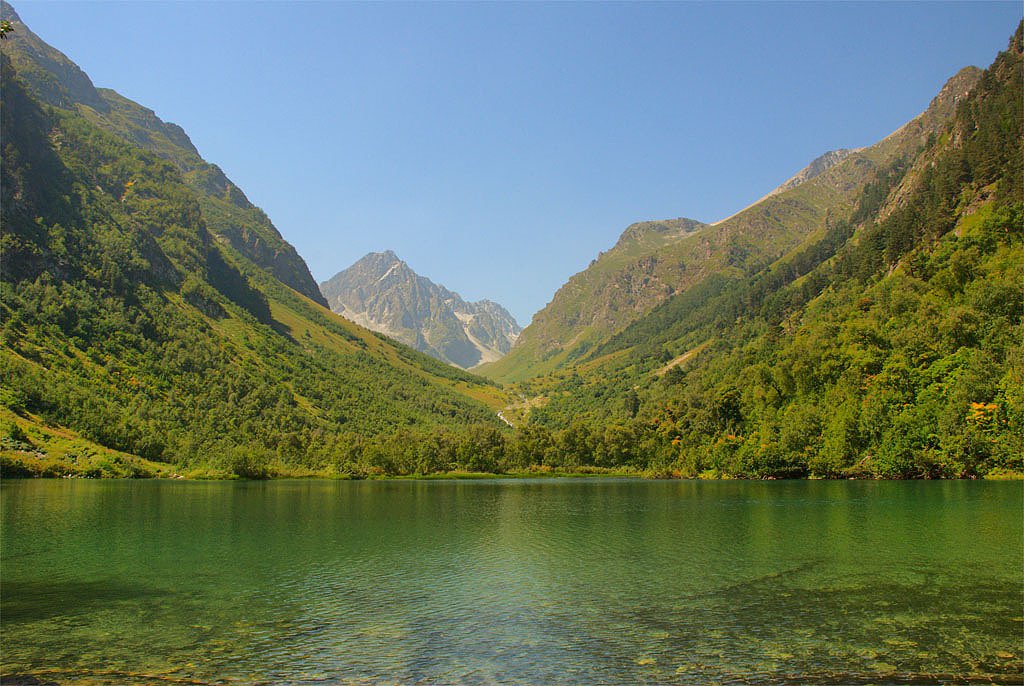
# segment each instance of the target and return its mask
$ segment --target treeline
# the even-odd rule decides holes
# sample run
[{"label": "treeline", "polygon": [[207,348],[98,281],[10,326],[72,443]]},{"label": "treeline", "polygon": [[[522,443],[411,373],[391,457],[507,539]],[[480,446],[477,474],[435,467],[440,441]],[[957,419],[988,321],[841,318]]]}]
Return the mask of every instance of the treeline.
[{"label": "treeline", "polygon": [[[667,476],[801,477],[975,477],[1001,470],[1024,471],[1024,117],[1024,36],[1019,28],[1009,51],[1000,55],[973,93],[960,104],[953,125],[916,157],[882,171],[866,189],[851,217],[831,217],[818,237],[780,261],[744,275],[716,278],[672,299],[591,354],[577,367],[515,388],[533,400],[528,421],[515,430],[439,381],[491,389],[470,375],[333,321],[206,231],[203,207],[175,168],[72,115],[44,109],[23,92],[4,61],[1,224],[4,266],[0,288],[0,402],[14,412],[75,429],[90,441],[148,459],[256,478],[302,470],[358,477],[465,471],[490,472],[621,470]],[[31,444],[12,428],[0,449]]]},{"label": "treeline", "polygon": [[[698,476],[694,473],[680,471],[677,450],[672,436],[650,422],[624,421],[597,427],[582,422],[556,431],[539,425],[513,429],[485,424],[467,427],[410,428],[370,437],[352,434],[337,434],[326,439],[325,459],[309,466],[314,473],[363,478],[378,476],[406,476],[466,472],[501,474],[546,473],[625,473],[667,477]],[[272,450],[246,447],[230,449],[211,456],[206,466],[246,478],[267,478],[292,473],[287,463],[283,463]]]}]

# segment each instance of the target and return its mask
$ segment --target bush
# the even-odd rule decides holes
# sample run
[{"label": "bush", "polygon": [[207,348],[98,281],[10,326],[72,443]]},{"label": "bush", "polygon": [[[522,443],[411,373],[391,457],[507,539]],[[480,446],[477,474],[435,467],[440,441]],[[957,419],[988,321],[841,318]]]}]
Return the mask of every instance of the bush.
[{"label": "bush", "polygon": [[256,447],[242,447],[234,446],[226,450],[223,460],[226,470],[237,477],[245,479],[267,479],[274,475],[271,466],[273,457],[269,450]]},{"label": "bush", "polygon": [[5,456],[0,456],[0,478],[30,478],[36,475],[22,460]]}]

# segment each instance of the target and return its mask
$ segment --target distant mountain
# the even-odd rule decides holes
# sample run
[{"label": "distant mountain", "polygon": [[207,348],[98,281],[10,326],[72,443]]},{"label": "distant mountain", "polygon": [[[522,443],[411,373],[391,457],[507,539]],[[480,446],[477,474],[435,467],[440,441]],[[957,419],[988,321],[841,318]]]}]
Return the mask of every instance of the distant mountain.
[{"label": "distant mountain", "polygon": [[491,301],[466,302],[457,294],[417,274],[391,250],[367,255],[319,286],[333,311],[362,326],[383,333],[420,351],[449,363],[466,369],[499,359],[508,352],[521,330],[514,318],[500,305]]},{"label": "distant mountain", "polygon": [[572,363],[612,332],[620,329],[674,293],[679,275],[659,273],[659,251],[707,226],[696,220],[681,218],[671,220],[639,222],[628,227],[621,235],[614,247],[598,256],[587,269],[571,277],[546,307],[535,315],[532,322],[522,333],[509,355],[497,362],[480,368],[480,373],[504,380],[519,380],[545,373]]},{"label": "distant mountain", "polygon": [[585,270],[573,276],[525,329],[508,356],[477,371],[501,381],[517,381],[563,369],[587,359],[610,338],[664,302],[713,278],[755,273],[788,253],[809,237],[825,231],[828,223],[850,214],[861,192],[881,171],[916,154],[934,136],[940,134],[953,117],[956,106],[978,82],[982,70],[969,66],[952,77],[923,113],[875,145],[857,150],[837,150],[823,155],[761,200],[729,217],[709,225],[687,219],[640,223],[629,228],[614,247],[601,255]]}]

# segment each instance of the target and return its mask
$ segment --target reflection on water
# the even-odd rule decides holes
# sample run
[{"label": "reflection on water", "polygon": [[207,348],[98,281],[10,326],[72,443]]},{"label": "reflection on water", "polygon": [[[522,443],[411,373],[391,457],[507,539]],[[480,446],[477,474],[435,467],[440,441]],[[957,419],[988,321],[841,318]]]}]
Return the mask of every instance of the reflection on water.
[{"label": "reflection on water", "polygon": [[241,483],[6,481],[2,484],[2,683],[99,683],[446,684],[963,683],[979,680],[1019,684],[1024,663],[1022,490],[1019,484],[963,482],[651,482],[603,479],[463,482],[291,482]]}]

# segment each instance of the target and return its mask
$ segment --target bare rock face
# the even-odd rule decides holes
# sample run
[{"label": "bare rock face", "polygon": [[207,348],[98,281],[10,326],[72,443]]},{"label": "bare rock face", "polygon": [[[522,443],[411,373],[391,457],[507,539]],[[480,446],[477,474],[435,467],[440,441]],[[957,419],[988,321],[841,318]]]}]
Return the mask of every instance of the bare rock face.
[{"label": "bare rock face", "polygon": [[466,302],[457,294],[417,274],[392,251],[369,254],[319,286],[332,310],[358,324],[386,335],[450,364],[466,369],[499,359],[509,351],[521,329],[513,317],[500,305],[491,301]]},{"label": "bare rock face", "polygon": [[855,150],[843,148],[826,152],[814,160],[807,166],[778,187],[769,193],[767,197],[781,193],[796,187],[811,179],[816,177],[847,158],[851,154],[859,150]]}]

